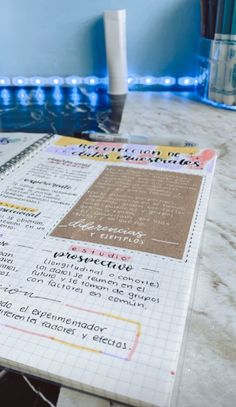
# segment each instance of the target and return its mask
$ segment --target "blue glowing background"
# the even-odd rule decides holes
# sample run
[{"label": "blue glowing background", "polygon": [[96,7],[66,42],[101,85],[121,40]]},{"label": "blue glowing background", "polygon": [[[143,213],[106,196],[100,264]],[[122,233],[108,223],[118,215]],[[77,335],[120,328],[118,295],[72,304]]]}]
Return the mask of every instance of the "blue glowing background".
[{"label": "blue glowing background", "polygon": [[195,75],[196,61],[200,27],[199,19],[199,0],[85,0],[1,0],[0,51],[0,75],[12,77],[20,75],[30,77],[37,75],[44,76],[56,75],[63,76],[75,75],[84,76],[93,75],[101,77],[106,76],[106,67],[102,16],[105,9],[125,8],[127,12],[127,37],[129,73],[141,76],[145,75],[182,77]]}]

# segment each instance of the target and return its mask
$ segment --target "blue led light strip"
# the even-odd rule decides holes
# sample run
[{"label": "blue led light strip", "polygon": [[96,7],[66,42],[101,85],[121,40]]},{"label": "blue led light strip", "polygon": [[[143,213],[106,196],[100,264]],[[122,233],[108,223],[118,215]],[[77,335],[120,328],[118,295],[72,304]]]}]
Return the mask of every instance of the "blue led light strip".
[{"label": "blue led light strip", "polygon": [[[108,85],[108,77],[101,78],[94,76],[81,77],[73,75],[74,76],[62,77],[58,76],[46,77],[37,76],[31,77],[27,77],[19,76],[11,78],[4,76],[0,76],[0,87],[13,86],[25,87],[26,86],[40,87],[49,86],[63,86],[74,87],[82,85],[96,86],[99,85]],[[181,87],[196,86],[198,85],[198,78],[188,76],[176,78],[169,76],[158,77],[150,76],[129,76],[127,81],[130,89],[135,86],[151,86],[156,85],[166,87],[171,87],[177,85]]]}]

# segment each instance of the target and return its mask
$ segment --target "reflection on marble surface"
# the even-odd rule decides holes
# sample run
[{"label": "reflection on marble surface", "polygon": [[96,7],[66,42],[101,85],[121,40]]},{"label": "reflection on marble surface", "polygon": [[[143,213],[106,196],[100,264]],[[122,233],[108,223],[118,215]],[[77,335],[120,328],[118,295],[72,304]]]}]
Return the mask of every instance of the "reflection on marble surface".
[{"label": "reflection on marble surface", "polygon": [[51,383],[30,377],[30,378],[22,375],[11,372],[0,371],[0,403],[1,407],[14,407],[18,406],[27,407],[51,407],[56,406],[59,392],[59,386]]},{"label": "reflection on marble surface", "polygon": [[38,89],[32,88],[26,89],[12,88],[0,89],[0,131],[13,132],[37,132],[70,135],[79,135],[84,132],[94,131],[101,132],[117,132],[119,125],[124,101],[124,97],[110,97],[105,89],[84,88],[50,88]]}]

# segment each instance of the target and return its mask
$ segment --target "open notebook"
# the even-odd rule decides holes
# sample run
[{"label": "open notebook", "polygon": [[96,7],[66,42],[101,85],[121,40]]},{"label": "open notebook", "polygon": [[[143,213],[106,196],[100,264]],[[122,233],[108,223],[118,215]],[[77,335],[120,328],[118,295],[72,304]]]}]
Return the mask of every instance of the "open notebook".
[{"label": "open notebook", "polygon": [[166,407],[170,405],[184,331],[196,260],[205,218],[216,157],[213,150],[199,150],[195,147],[165,147],[92,142],[66,137],[56,136],[42,145],[30,160],[26,156],[14,170],[6,172],[0,187],[0,364],[75,388],[137,406],[153,406]]}]

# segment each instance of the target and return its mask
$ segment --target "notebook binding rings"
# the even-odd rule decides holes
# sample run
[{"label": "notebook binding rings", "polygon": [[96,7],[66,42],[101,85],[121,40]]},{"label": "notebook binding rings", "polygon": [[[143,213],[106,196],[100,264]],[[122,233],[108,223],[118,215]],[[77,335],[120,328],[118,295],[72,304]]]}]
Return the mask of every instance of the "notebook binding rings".
[{"label": "notebook binding rings", "polygon": [[26,148],[18,154],[1,166],[0,167],[0,180],[3,180],[5,176],[9,175],[9,174],[17,168],[18,168],[27,160],[31,158],[42,149],[48,145],[51,140],[51,139],[55,136],[51,134],[47,134],[28,147]]}]

